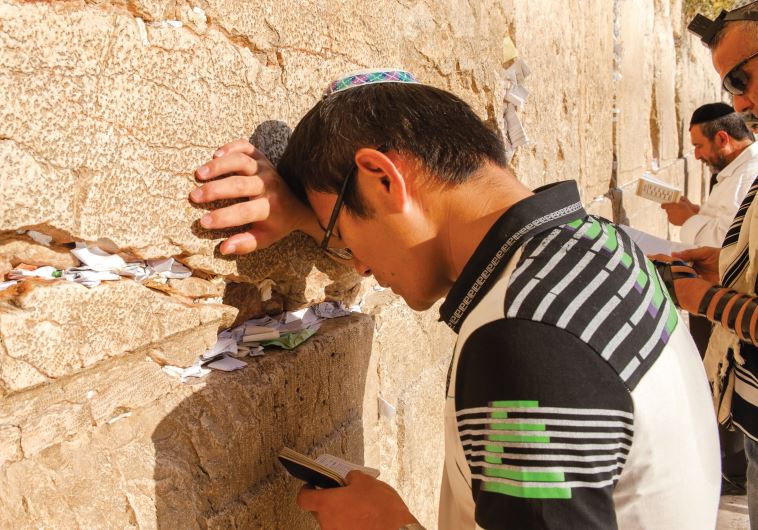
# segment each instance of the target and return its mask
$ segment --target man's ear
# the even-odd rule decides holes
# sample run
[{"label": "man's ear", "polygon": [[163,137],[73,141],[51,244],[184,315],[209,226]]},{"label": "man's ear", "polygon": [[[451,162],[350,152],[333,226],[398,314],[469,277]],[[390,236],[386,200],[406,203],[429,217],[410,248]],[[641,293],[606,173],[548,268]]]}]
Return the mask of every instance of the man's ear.
[{"label": "man's ear", "polygon": [[397,153],[393,152],[386,154],[371,148],[360,148],[355,155],[355,162],[358,169],[357,180],[360,194],[369,204],[371,208],[388,213],[399,213],[405,210],[410,204],[411,200],[410,189],[412,177],[409,171],[411,166],[406,159]]},{"label": "man's ear", "polygon": [[725,147],[729,144],[729,134],[725,131],[722,130],[717,132],[714,138],[714,142],[719,149],[723,149]]}]

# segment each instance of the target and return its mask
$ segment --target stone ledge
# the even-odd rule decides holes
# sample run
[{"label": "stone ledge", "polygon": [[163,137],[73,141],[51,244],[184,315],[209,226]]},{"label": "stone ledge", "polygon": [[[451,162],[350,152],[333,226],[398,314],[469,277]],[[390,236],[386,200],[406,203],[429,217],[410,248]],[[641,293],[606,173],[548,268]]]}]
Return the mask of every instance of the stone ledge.
[{"label": "stone ledge", "polygon": [[[190,365],[198,355],[215,342],[218,329],[228,326],[237,314],[233,308],[217,304],[189,304],[142,286],[131,280],[104,283],[93,289],[62,281],[26,281],[19,287],[17,296],[0,298],[0,382],[8,392],[16,392],[78,372],[108,358],[116,357],[151,346],[156,361],[183,366]],[[190,335],[181,348],[171,349],[172,335]]]},{"label": "stone ledge", "polygon": [[[248,359],[249,367],[234,373],[215,372],[191,385],[181,385],[163,373],[154,362],[133,356],[109,361],[111,370],[86,371],[64,382],[57,382],[5,399],[0,410],[0,437],[11,444],[0,455],[5,461],[0,470],[0,527],[46,526],[52,521],[61,526],[102,527],[202,527],[231,510],[248,492],[268,488],[265,481],[282,479],[275,455],[284,444],[309,453],[336,435],[339,441],[327,449],[359,461],[363,442],[360,424],[365,379],[374,326],[370,316],[358,314],[326,322],[318,334],[294,352],[274,351],[261,358]],[[271,486],[278,495],[281,486]],[[350,435],[335,434],[342,429]]]}]

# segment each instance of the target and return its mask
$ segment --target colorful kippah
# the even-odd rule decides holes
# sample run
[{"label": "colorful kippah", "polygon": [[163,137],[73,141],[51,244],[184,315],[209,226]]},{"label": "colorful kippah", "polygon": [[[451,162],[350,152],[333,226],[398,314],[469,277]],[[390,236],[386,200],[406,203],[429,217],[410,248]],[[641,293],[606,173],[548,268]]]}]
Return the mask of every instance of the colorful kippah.
[{"label": "colorful kippah", "polygon": [[418,83],[414,75],[406,70],[382,68],[349,73],[331,82],[324,93],[324,97],[345,90],[370,84],[383,83]]}]

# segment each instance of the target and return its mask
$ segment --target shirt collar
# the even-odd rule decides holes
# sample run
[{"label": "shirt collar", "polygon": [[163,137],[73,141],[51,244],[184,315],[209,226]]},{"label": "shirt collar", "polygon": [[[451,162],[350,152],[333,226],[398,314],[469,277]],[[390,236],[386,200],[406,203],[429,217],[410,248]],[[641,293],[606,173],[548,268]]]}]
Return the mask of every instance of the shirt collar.
[{"label": "shirt collar", "polygon": [[463,321],[489,290],[518,248],[522,246],[524,241],[538,234],[587,215],[581,204],[577,185],[575,181],[571,180],[552,184],[536,189],[534,195],[511,206],[495,223],[482,240],[453,285],[440,309],[440,320],[444,321],[457,333]]},{"label": "shirt collar", "polygon": [[733,175],[737,172],[739,168],[750,160],[754,158],[758,159],[758,142],[754,142],[746,148],[720,172],[717,178],[718,182],[720,182],[724,179]]}]

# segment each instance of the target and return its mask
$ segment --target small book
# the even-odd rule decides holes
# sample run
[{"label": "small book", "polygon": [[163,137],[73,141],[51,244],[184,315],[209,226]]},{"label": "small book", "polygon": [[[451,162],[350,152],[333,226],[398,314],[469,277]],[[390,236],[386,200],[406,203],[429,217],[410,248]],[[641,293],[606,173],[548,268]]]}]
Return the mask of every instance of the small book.
[{"label": "small book", "polygon": [[361,471],[373,477],[379,477],[379,470],[367,467],[349,462],[329,454],[323,454],[319,456],[315,460],[292,449],[285,447],[279,452],[279,460],[291,475],[313,486],[320,488],[331,488],[345,486],[348,473],[353,470]]},{"label": "small book", "polygon": [[667,183],[657,179],[646,173],[639,179],[637,187],[636,194],[641,197],[660,203],[671,203],[678,202],[682,192],[677,188]]}]

